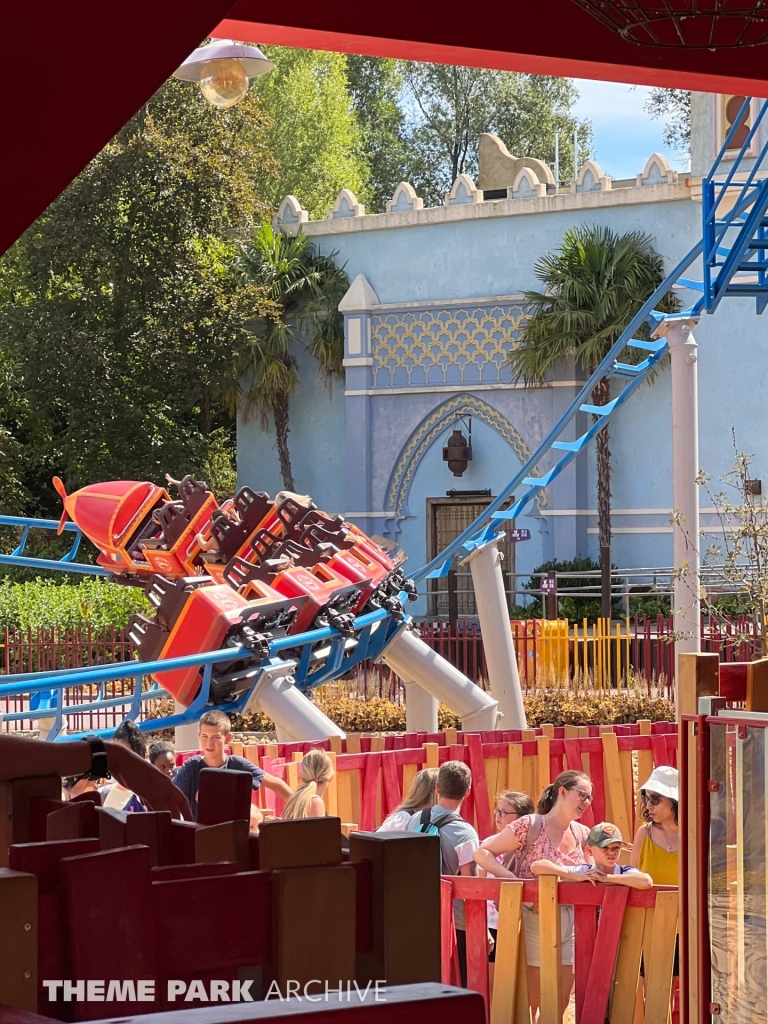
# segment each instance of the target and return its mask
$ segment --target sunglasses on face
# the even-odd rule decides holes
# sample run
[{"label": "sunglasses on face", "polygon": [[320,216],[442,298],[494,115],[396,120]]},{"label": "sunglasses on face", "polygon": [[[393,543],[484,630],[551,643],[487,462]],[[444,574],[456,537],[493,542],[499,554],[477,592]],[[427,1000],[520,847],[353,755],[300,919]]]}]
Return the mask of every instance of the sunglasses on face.
[{"label": "sunglasses on face", "polygon": [[496,808],[494,812],[496,816],[503,818],[516,815],[516,813],[514,810],[508,811],[500,808]]},{"label": "sunglasses on face", "polygon": [[592,794],[582,789],[575,789],[574,791],[579,797],[582,802],[591,803],[593,799]]},{"label": "sunglasses on face", "polygon": [[644,802],[653,806],[657,806],[660,802],[662,798],[659,794],[653,793],[645,793],[641,795]]}]

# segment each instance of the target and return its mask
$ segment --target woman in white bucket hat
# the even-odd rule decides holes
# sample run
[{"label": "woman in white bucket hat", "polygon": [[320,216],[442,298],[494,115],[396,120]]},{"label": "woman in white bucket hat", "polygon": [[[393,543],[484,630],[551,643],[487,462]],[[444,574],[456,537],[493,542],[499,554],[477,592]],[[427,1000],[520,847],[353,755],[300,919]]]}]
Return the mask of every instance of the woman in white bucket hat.
[{"label": "woman in white bucket hat", "polygon": [[651,876],[655,885],[679,885],[678,853],[679,845],[678,810],[679,793],[677,769],[669,766],[660,766],[654,769],[650,777],[639,789],[640,808],[638,813],[645,823],[636,833],[630,863]]}]

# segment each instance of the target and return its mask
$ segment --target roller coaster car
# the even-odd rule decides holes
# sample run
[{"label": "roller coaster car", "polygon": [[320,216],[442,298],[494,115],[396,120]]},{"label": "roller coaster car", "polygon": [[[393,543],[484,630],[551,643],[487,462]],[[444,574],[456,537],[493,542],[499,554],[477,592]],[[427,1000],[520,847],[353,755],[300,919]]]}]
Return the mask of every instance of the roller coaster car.
[{"label": "roller coaster car", "polygon": [[308,567],[293,564],[288,557],[261,560],[257,566],[241,558],[236,558],[227,568],[225,578],[232,587],[237,587],[242,597],[249,598],[255,584],[267,584],[282,595],[296,599],[304,597],[306,601],[287,633],[296,634],[327,626],[337,629],[344,637],[354,637],[354,617],[350,612],[359,605],[361,591],[368,583],[354,584],[323,563],[317,563]]},{"label": "roller coaster car", "polygon": [[[342,550],[330,543],[319,543],[312,548],[289,539],[267,538],[263,530],[253,541],[254,547],[258,546],[262,555],[269,546],[271,559],[289,558],[293,564],[312,570],[317,564],[323,564],[339,576],[359,586],[360,590],[359,602],[351,611],[356,615],[365,610],[370,600],[386,582],[389,572],[381,563],[368,556],[367,551],[360,546],[352,544],[347,550]],[[382,607],[381,602],[374,602],[370,608]]]},{"label": "roller coaster car", "polygon": [[208,490],[206,484],[187,474],[178,485],[180,500],[168,502],[153,513],[152,522],[135,539],[132,550],[136,557],[143,557],[155,573],[161,573],[167,576],[184,577],[194,573],[200,564],[203,552],[197,534],[204,536],[210,531],[213,514],[219,510],[218,501]]},{"label": "roller coaster car", "polygon": [[61,533],[68,516],[100,551],[96,563],[116,574],[129,577],[137,574],[145,577],[155,571],[145,558],[144,551],[137,546],[137,540],[142,537],[157,537],[161,530],[153,516],[172,499],[166,490],[150,482],[114,481],[91,484],[67,496],[62,480],[55,476],[53,484],[65,504],[59,527]]},{"label": "roller coaster car", "polygon": [[219,582],[223,582],[224,571],[228,564],[234,557],[243,555],[248,551],[250,539],[259,528],[268,528],[277,524],[277,518],[274,503],[265,492],[255,492],[245,485],[236,494],[226,515],[216,516],[210,526],[210,536],[217,546],[219,550],[202,555],[202,564],[205,571]]},{"label": "roller coaster car", "polygon": [[[216,703],[232,698],[249,687],[254,669],[268,656],[270,640],[285,633],[292,626],[305,602],[277,592],[264,583],[252,587],[248,599],[228,586],[200,577],[171,580],[155,576],[147,589],[149,599],[157,608],[154,622],[141,615],[134,616],[127,629],[141,661],[154,661],[213,652],[227,646],[245,646],[252,654],[222,667],[214,666],[211,683],[211,699]],[[187,668],[155,673],[154,678],[176,699],[187,706],[199,692],[202,670],[198,665]]]},{"label": "roller coaster car", "polygon": [[330,543],[341,549],[349,550],[358,548],[365,552],[367,557],[378,562],[388,571],[395,569],[396,565],[386,552],[360,530],[339,516],[330,517],[320,512],[308,514],[302,521],[300,534],[298,538],[299,542],[313,547],[321,543]]}]

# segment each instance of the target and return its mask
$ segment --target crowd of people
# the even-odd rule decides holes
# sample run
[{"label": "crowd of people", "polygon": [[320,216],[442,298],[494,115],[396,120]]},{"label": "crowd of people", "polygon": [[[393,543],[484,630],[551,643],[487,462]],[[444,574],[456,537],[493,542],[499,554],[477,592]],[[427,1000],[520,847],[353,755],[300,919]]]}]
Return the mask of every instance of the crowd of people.
[{"label": "crowd of people", "polygon": [[[566,770],[544,789],[535,807],[527,794],[505,790],[498,794],[494,808],[494,833],[481,842],[473,826],[460,811],[472,785],[470,768],[455,760],[418,772],[402,802],[381,824],[378,830],[438,835],[443,875],[487,875],[504,879],[534,879],[546,873],[567,881],[646,888],[678,884],[678,773],[674,767],[658,766],[638,790],[638,809],[643,823],[630,845],[614,823],[602,822],[589,829],[580,820],[593,800],[593,785],[588,773]],[[332,760],[323,749],[311,749],[301,760],[299,784],[294,792],[283,780],[267,773],[247,759],[227,752],[232,736],[230,719],[222,711],[205,711],[199,723],[200,753],[186,758],[178,768],[174,746],[161,741],[148,748],[142,733],[130,719],[119,725],[111,742],[50,744],[0,735],[0,743],[13,757],[0,756],[0,780],[44,774],[62,774],[64,799],[74,799],[97,790],[103,806],[122,811],[169,810],[176,816],[195,821],[200,774],[203,769],[236,770],[250,773],[254,792],[263,786],[275,792],[283,802],[283,820],[325,816],[324,794],[335,772]],[[529,1001],[535,1015],[540,1003],[540,950],[536,905],[523,904]],[[562,1009],[564,1013],[573,989],[574,933],[574,906],[560,905]],[[463,901],[454,900],[454,914],[462,985],[466,986],[466,937]],[[494,902],[488,905],[488,958],[492,981],[495,960],[498,911]],[[95,770],[94,748],[103,751],[104,779]],[[252,805],[251,826],[258,829],[262,814]],[[4,773],[1,766],[13,763],[13,775]],[[629,863],[619,863],[622,851],[629,852]]]}]

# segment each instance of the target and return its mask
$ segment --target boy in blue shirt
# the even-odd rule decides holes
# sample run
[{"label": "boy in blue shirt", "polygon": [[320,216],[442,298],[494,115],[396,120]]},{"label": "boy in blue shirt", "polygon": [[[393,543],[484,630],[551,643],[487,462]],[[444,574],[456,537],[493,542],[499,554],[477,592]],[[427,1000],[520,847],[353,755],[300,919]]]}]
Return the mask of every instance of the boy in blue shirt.
[{"label": "boy in blue shirt", "polygon": [[596,825],[590,830],[587,840],[588,851],[594,863],[575,866],[562,866],[548,860],[535,861],[531,865],[531,870],[534,875],[556,875],[566,881],[586,881],[618,884],[640,889],[648,889],[654,885],[650,875],[628,865],[619,865],[618,858],[622,849],[631,849],[630,845],[625,843],[617,826],[609,822],[603,822]]},{"label": "boy in blue shirt", "polygon": [[282,780],[266,773],[251,762],[239,756],[225,753],[225,748],[232,740],[231,723],[229,717],[221,711],[212,710],[204,713],[200,719],[198,736],[202,754],[189,757],[176,772],[173,783],[186,796],[192,811],[193,819],[197,820],[197,801],[200,773],[204,769],[236,770],[250,773],[252,777],[252,787],[255,792],[262,785],[276,792],[286,802],[293,794],[291,788]]}]

